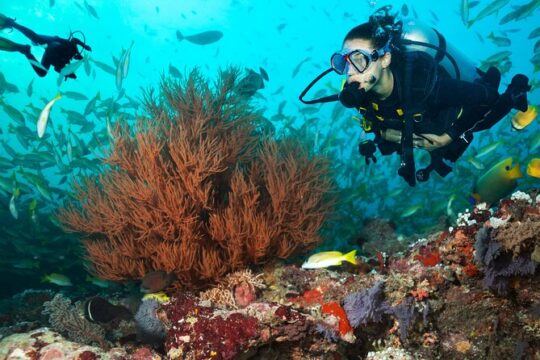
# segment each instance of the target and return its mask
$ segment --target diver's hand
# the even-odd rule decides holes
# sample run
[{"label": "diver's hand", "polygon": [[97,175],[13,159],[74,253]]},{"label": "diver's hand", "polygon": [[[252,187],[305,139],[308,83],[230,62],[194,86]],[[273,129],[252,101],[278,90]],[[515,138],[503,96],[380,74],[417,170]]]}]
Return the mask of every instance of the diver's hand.
[{"label": "diver's hand", "polygon": [[519,110],[523,112],[527,111],[528,106],[527,99],[527,92],[532,88],[528,83],[529,80],[528,77],[522,74],[516,74],[512,79],[510,84],[502,96],[508,96],[513,108]]},{"label": "diver's hand", "polygon": [[381,130],[380,134],[383,139],[390,142],[399,143],[401,142],[401,131],[389,128],[387,129]]},{"label": "diver's hand", "polygon": [[452,142],[452,138],[448,134],[444,133],[441,135],[429,134],[425,134],[413,135],[413,146],[415,147],[424,149],[430,151],[446,146]]},{"label": "diver's hand", "polygon": [[366,166],[367,165],[369,165],[371,160],[374,163],[378,162],[377,161],[374,155],[376,151],[376,149],[374,141],[370,140],[365,140],[367,141],[362,141],[359,145],[359,152],[365,159]]}]

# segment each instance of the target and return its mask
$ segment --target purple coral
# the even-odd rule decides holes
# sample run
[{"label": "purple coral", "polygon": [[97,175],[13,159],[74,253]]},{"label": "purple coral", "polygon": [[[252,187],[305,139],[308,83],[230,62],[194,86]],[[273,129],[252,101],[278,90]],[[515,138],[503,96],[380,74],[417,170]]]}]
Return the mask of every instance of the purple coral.
[{"label": "purple coral", "polygon": [[512,252],[503,252],[487,265],[484,281],[484,285],[498,294],[505,297],[508,293],[510,288],[510,278],[513,276],[523,276],[535,274],[536,264],[528,255],[520,255],[514,258]]},{"label": "purple coral", "polygon": [[384,315],[392,313],[392,308],[384,301],[383,282],[378,282],[368,290],[353,293],[345,297],[343,307],[345,310],[350,323],[353,328],[357,328],[360,324],[365,324],[369,322],[381,322]]},{"label": "purple coral", "polygon": [[328,325],[324,323],[317,323],[315,327],[315,332],[322,334],[325,339],[326,340],[330,342],[337,342],[339,339],[339,333],[334,329]]},{"label": "purple coral", "polygon": [[536,269],[536,263],[530,258],[530,254],[522,254],[515,256],[511,251],[505,250],[502,244],[496,240],[492,238],[490,229],[482,228],[477,233],[475,245],[476,251],[475,260],[480,264],[485,266],[485,272],[484,285],[499,295],[504,296],[508,295],[510,288],[510,278],[513,276],[524,276],[534,274]]},{"label": "purple coral", "polygon": [[140,305],[134,317],[137,328],[137,336],[140,341],[150,344],[161,344],[165,340],[166,334],[166,330],[164,326],[157,316],[157,311],[160,304],[156,299],[144,299]]},{"label": "purple coral", "polygon": [[[410,326],[414,322],[418,315],[418,311],[416,310],[414,300],[412,297],[409,297],[401,303],[397,305],[392,308],[392,312],[399,322],[399,328],[400,338],[404,343],[407,339]],[[423,314],[424,316],[424,323],[426,322],[427,312]]]}]

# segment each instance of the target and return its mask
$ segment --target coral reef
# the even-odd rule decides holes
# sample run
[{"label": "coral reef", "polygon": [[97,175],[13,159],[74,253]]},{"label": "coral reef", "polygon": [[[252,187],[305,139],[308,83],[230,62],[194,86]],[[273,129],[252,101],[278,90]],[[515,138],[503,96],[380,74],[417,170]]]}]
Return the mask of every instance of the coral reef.
[{"label": "coral reef", "polygon": [[[121,344],[124,358],[212,359],[374,359],[540,359],[540,276],[535,255],[539,248],[538,233],[528,231],[540,222],[539,203],[526,201],[522,196],[502,200],[495,213],[480,205],[462,214],[457,225],[447,231],[433,233],[411,245],[405,254],[391,255],[368,273],[359,271],[362,266],[307,270],[295,265],[267,264],[260,274],[245,270],[230,274],[206,291],[197,294],[181,289],[170,290],[168,301],[161,303],[144,299],[135,320],[144,326],[145,335],[160,335],[153,339],[155,349],[142,347],[133,339],[105,336],[112,346]],[[0,347],[4,353],[23,356],[27,353],[48,351],[47,344],[28,340],[25,344],[15,341],[20,336],[28,338],[28,333],[2,339]],[[92,348],[87,355],[89,360],[94,353],[107,359],[110,352]],[[508,234],[523,234],[507,240]],[[71,311],[64,300],[65,312]]]},{"label": "coral reef", "polygon": [[175,287],[201,288],[218,280],[228,273],[309,250],[320,242],[319,231],[333,202],[330,196],[333,185],[328,172],[328,160],[312,155],[305,146],[292,138],[272,138],[262,133],[263,117],[235,93],[239,72],[233,68],[221,72],[213,88],[199,71],[193,71],[183,83],[163,79],[158,97],[152,90],[146,93],[145,104],[149,117],[139,119],[136,129],[131,129],[125,121],[116,127],[113,149],[104,162],[109,166],[100,176],[81,178],[75,186],[74,201],[68,202],[59,213],[59,218],[68,230],[84,233],[87,256],[96,275],[104,279],[116,281],[140,279],[149,272],[160,271],[175,274]]}]

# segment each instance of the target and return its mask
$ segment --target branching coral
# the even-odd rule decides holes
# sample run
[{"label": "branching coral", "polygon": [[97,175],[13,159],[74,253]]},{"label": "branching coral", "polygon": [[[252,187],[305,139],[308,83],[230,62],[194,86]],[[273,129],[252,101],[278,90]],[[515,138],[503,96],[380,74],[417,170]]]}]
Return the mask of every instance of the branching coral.
[{"label": "branching coral", "polygon": [[140,119],[134,132],[124,121],[117,125],[113,149],[105,161],[110,168],[99,176],[82,178],[75,186],[75,201],[68,202],[58,215],[68,230],[84,233],[87,256],[95,273],[105,279],[118,281],[141,278],[150,271],[162,270],[176,275],[176,287],[203,287],[221,278],[227,273],[311,249],[320,241],[318,233],[333,202],[328,196],[333,185],[328,175],[328,160],[312,155],[298,140],[270,138],[261,132],[263,117],[235,92],[240,71],[231,69],[221,72],[215,87],[211,87],[198,71],[193,71],[183,84],[163,79],[160,97],[148,90],[144,101],[150,117]]},{"label": "branching coral", "polygon": [[85,344],[90,344],[94,343],[99,345],[104,348],[108,347],[105,338],[105,331],[101,326],[90,322],[80,315],[77,305],[72,305],[71,301],[59,293],[51,300],[44,303],[44,307],[43,314],[49,316],[49,322],[55,330],[66,335],[73,340]]}]

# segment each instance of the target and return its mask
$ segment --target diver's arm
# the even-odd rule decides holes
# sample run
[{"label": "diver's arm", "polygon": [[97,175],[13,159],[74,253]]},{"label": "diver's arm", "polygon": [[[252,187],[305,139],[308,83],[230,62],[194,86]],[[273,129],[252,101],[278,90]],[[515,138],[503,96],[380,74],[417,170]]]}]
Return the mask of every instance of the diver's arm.
[{"label": "diver's arm", "polygon": [[[431,151],[447,145],[453,140],[448,134],[444,133],[442,135],[430,134],[424,133],[426,134],[413,134],[413,143],[414,147],[415,147]],[[380,134],[381,138],[387,141],[395,143],[401,143],[401,131],[389,128],[387,129],[381,130]]]},{"label": "diver's arm", "polygon": [[80,46],[84,48],[85,50],[90,51],[92,50],[90,46],[87,45],[87,44],[76,38],[73,38],[71,41]]},{"label": "diver's arm", "polygon": [[387,129],[381,129],[380,134],[381,138],[387,141],[388,141],[396,143],[400,143],[401,141],[401,131],[390,128],[385,128]]}]

